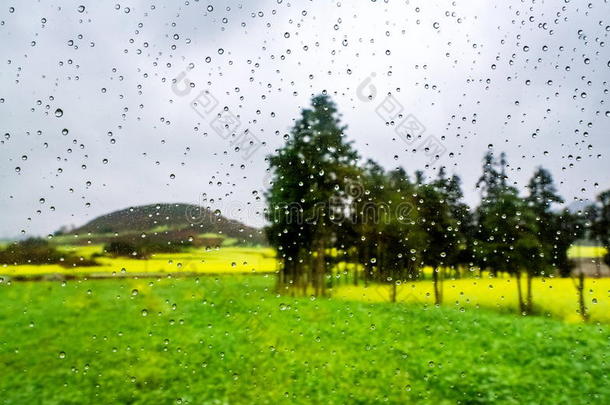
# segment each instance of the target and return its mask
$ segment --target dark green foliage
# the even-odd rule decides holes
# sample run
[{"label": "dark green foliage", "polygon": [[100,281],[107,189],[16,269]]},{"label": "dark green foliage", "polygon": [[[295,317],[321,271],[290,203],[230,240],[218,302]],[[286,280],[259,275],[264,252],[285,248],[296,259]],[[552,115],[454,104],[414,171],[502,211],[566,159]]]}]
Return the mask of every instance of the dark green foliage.
[{"label": "dark green foliage", "polygon": [[513,274],[520,270],[520,264],[514,254],[514,244],[520,236],[519,226],[522,222],[520,216],[525,205],[517,194],[517,190],[502,184],[500,173],[497,169],[498,164],[494,158],[492,152],[488,152],[484,157],[483,172],[476,186],[481,189],[481,203],[476,210],[476,220],[477,226],[474,253],[475,262],[482,269],[488,269],[495,273],[505,271]]},{"label": "dark green foliage", "polygon": [[[480,191],[483,198],[487,197],[490,198],[499,192],[499,190],[505,186],[505,178],[499,170],[499,164],[495,159],[492,151],[488,151],[485,155],[483,161],[483,171],[481,177],[477,180],[476,186]],[[505,162],[504,158],[502,162]]]},{"label": "dark green foliage", "polygon": [[565,202],[557,193],[550,172],[541,167],[536,170],[528,185],[529,194],[526,198],[529,208],[535,214],[538,231],[537,235],[540,242],[551,256],[546,262],[553,269],[557,269],[560,275],[566,277],[570,275],[574,264],[567,258],[567,249],[578,239],[584,236],[584,222],[580,216],[572,214],[567,210],[558,213],[552,209],[553,205]]},{"label": "dark green foliage", "polygon": [[444,276],[444,268],[448,263],[448,258],[457,256],[460,245],[459,236],[456,231],[457,222],[453,217],[448,200],[446,198],[446,180],[442,174],[437,181],[430,184],[418,184],[416,197],[418,204],[419,225],[425,233],[422,256],[422,264],[430,266],[433,270],[435,300],[436,304],[442,304],[442,280]]},{"label": "dark green foliage", "polygon": [[447,259],[448,264],[457,270],[459,266],[470,268],[474,265],[473,249],[475,240],[476,226],[474,219],[474,215],[467,204],[463,202],[463,193],[461,187],[461,180],[459,176],[453,174],[441,191],[444,190],[444,197],[449,205],[449,209],[455,224],[454,232],[456,233],[457,243],[450,253]]},{"label": "dark green foliage", "polygon": [[[478,183],[482,190],[482,201],[476,212],[477,220],[477,247],[475,251],[476,263],[483,269],[489,269],[492,273],[505,272],[514,275],[517,279],[517,284],[520,308],[523,313],[532,312],[533,302],[531,285],[532,277],[550,272],[549,260],[551,253],[550,247],[539,239],[540,232],[535,209],[527,201],[519,197],[517,189],[508,185],[506,173],[507,162],[505,154],[501,154],[499,162],[493,158],[493,154],[489,152],[484,159],[484,173]],[[524,270],[527,276],[526,295],[522,293],[521,275]]]},{"label": "dark green foliage", "polygon": [[419,264],[421,260],[421,246],[425,236],[417,222],[418,214],[414,195],[415,187],[401,167],[387,173],[373,161],[368,160],[363,168],[359,179],[360,193],[352,200],[350,226],[357,236],[353,245],[358,247],[358,255],[356,260],[364,266],[364,281],[388,282],[394,285],[401,280],[412,279],[419,276]]},{"label": "dark green foliage", "polygon": [[537,215],[543,220],[551,214],[551,208],[553,203],[563,203],[564,201],[557,193],[552,177],[551,173],[547,170],[541,167],[539,167],[535,172],[528,184],[529,194],[526,200]]},{"label": "dark green foliage", "polygon": [[0,249],[0,264],[13,265],[21,265],[30,264],[35,265],[54,264],[58,264],[65,267],[84,266],[92,266],[97,264],[94,260],[82,258],[66,252],[60,252],[54,245],[50,244],[47,240],[38,238],[29,238],[22,241],[14,242],[8,245],[4,249]]},{"label": "dark green foliage", "polygon": [[7,246],[2,250],[0,250],[0,262],[7,264],[51,264],[58,263],[62,255],[59,251],[46,240],[37,238],[30,238],[25,240],[12,243]]},{"label": "dark green foliage", "polygon": [[[516,277],[521,312],[528,313],[533,310],[532,277],[555,274],[569,276],[573,266],[566,253],[571,244],[585,235],[582,215],[572,215],[566,210],[558,212],[554,205],[564,203],[555,188],[551,174],[543,168],[538,168],[528,185],[529,193],[524,199],[508,179],[510,165],[504,152],[496,157],[490,149],[483,158],[483,172],[476,185],[481,192],[481,202],[474,212],[464,203],[460,177],[448,175],[442,166],[436,179],[428,182],[422,171],[415,171],[414,182],[410,181],[405,170],[399,167],[387,172],[372,159],[360,164],[356,153],[344,139],[344,127],[340,125],[335,106],[326,95],[312,98],[312,109],[303,110],[284,146],[268,159],[274,176],[271,188],[267,194],[267,217],[271,223],[267,230],[268,238],[283,262],[278,282],[280,286],[298,286],[305,293],[323,294],[325,287],[333,282],[334,268],[346,263],[353,265],[340,276],[351,273],[353,283],[373,281],[394,284],[419,277],[423,266],[432,266],[436,303],[441,304],[444,276],[459,277],[464,270],[488,270],[494,275],[504,272]],[[610,193],[600,195],[600,204],[590,209],[593,220],[592,232],[607,245],[610,241]],[[525,291],[522,290],[521,275],[526,275]]]},{"label": "dark green foliage", "polygon": [[596,240],[602,243],[609,251],[604,258],[605,263],[610,266],[610,190],[600,193],[597,198],[597,204],[592,205],[587,208],[587,212],[586,214],[590,222],[590,235]]},{"label": "dark green foliage", "polygon": [[422,246],[422,264],[432,267],[434,284],[435,300],[438,305],[442,302],[442,284],[447,268],[453,270],[453,275],[459,277],[460,273],[460,267],[468,267],[472,266],[474,232],[473,216],[469,208],[462,200],[461,179],[456,175],[448,178],[444,167],[441,167],[435,180],[426,185],[422,173],[417,174],[416,192],[415,197],[417,204],[418,224],[423,234]]},{"label": "dark green foliage", "polygon": [[560,212],[556,213],[552,216],[548,228],[544,231],[550,234],[553,238],[550,242],[552,245],[552,259],[551,263],[553,267],[558,269],[560,276],[565,277],[569,277],[572,273],[575,263],[567,256],[568,248],[579,239],[585,236],[585,218],[580,214],[574,214],[565,209]]},{"label": "dark green foliage", "polygon": [[114,256],[121,256],[140,259],[147,259],[151,254],[158,253],[175,253],[184,250],[184,248],[192,246],[191,242],[185,241],[182,243],[173,243],[170,241],[165,241],[158,238],[153,239],[139,238],[124,238],[122,239],[114,240],[105,245],[104,246],[104,251],[108,254]]},{"label": "dark green foliage", "polygon": [[129,257],[133,256],[136,257],[141,256],[135,244],[125,241],[113,241],[104,246],[104,251],[109,254],[113,256],[122,256]]},{"label": "dark green foliage", "polygon": [[274,176],[270,190],[266,194],[268,205],[266,215],[271,224],[267,230],[268,241],[277,249],[283,264],[280,284],[290,286],[312,286],[317,294],[323,294],[325,289],[326,261],[326,250],[331,248],[340,228],[347,202],[348,183],[357,173],[354,167],[358,155],[344,138],[345,127],[340,124],[335,105],[327,95],[322,94],[312,98],[312,108],[303,110],[300,118],[295,124],[285,145],[269,158],[269,164]]}]

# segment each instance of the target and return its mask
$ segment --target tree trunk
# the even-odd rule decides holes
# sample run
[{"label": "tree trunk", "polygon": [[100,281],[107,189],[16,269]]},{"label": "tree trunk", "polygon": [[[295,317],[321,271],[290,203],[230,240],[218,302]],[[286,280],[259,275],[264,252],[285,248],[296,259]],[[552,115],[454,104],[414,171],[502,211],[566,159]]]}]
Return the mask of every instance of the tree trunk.
[{"label": "tree trunk", "polygon": [[533,278],[530,272],[528,270],[527,275],[527,294],[526,309],[528,314],[532,313],[533,307],[532,286],[532,282]]},{"label": "tree trunk", "polygon": [[364,252],[363,269],[364,275],[363,273],[364,279],[364,283],[365,287],[368,287],[368,283],[370,274],[369,273],[370,257],[369,253],[368,240],[365,246]]},{"label": "tree trunk", "polygon": [[515,274],[516,278],[519,306],[520,312],[522,313],[526,312],[523,297],[521,285],[521,273],[522,272],[518,271]]},{"label": "tree trunk", "polygon": [[438,273],[439,269],[435,267],[432,274],[433,276],[433,284],[435,300],[435,305],[439,305],[442,303],[442,299],[440,290],[439,285],[439,275]]},{"label": "tree trunk", "polygon": [[278,264],[276,268],[278,270],[277,275],[277,283],[276,287],[278,292],[282,293],[286,285],[286,268],[285,261],[283,261],[284,265]]},{"label": "tree trunk", "polygon": [[352,262],[354,267],[353,269],[354,285],[358,286],[359,269],[359,265],[362,261],[362,249],[358,248],[355,253],[356,254],[353,254],[351,262]]},{"label": "tree trunk", "polygon": [[377,239],[377,247],[375,255],[375,266],[372,267],[376,270],[375,272],[375,276],[377,280],[377,282],[383,281],[381,274],[382,270],[381,269],[381,246],[379,242],[379,236]]},{"label": "tree trunk", "polygon": [[313,287],[314,280],[313,279],[314,258],[312,254],[309,254],[307,262],[308,262],[307,267],[307,273],[302,276],[301,284],[302,284],[303,291],[303,295],[307,295],[308,291],[308,287],[310,283]]},{"label": "tree trunk", "polygon": [[440,296],[440,300],[441,304],[443,302],[444,288],[444,280],[446,276],[446,270],[443,266],[440,270],[439,288]]},{"label": "tree trunk", "polygon": [[323,239],[319,244],[317,254],[315,272],[315,295],[320,296],[325,294],[325,282],[324,278],[325,274],[325,247]]},{"label": "tree trunk", "polygon": [[584,322],[588,322],[589,318],[589,314],[585,305],[584,290],[585,280],[584,273],[580,271],[578,278],[578,282],[576,285],[578,295],[579,311],[582,317]]},{"label": "tree trunk", "polygon": [[319,263],[320,257],[320,252],[318,249],[316,252],[316,256],[313,265],[313,276],[312,281],[314,292],[313,291],[314,296],[318,297],[320,292],[319,279],[319,273],[320,267]]}]

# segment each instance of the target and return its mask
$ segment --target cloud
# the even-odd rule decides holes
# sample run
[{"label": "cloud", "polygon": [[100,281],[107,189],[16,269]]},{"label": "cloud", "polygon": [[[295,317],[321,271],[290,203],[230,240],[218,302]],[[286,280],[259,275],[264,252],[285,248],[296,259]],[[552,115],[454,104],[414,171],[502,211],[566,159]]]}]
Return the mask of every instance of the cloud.
[{"label": "cloud", "polygon": [[[374,158],[388,168],[401,164],[410,173],[425,166],[429,158],[396,136],[395,125],[380,119],[375,110],[389,92],[402,104],[405,116],[412,113],[448,151],[427,170],[432,174],[441,164],[462,175],[468,202],[477,203],[474,183],[480,172],[480,158],[489,145],[508,154],[512,169],[510,175],[521,187],[537,165],[547,166],[561,183],[558,188],[566,198],[589,198],[608,185],[607,91],[608,56],[602,43],[607,42],[609,9],[572,3],[496,4],[480,1],[458,3],[436,2],[329,2],[325,3],[267,2],[208,2],[154,3],[143,1],[115,4],[91,1],[59,6],[38,3],[0,8],[0,37],[3,44],[0,75],[4,140],[1,147],[0,229],[3,236],[50,233],[64,224],[80,224],[108,211],[145,203],[202,201],[224,206],[244,205],[245,209],[231,209],[231,214],[253,225],[263,225],[260,194],[266,167],[265,156],[283,143],[283,137],[312,95],[325,90],[332,95],[362,156]],[[193,97],[206,89],[265,145],[249,159],[228,140],[221,137],[190,106]],[[186,69],[195,86],[188,96],[178,97],[171,89],[171,81]],[[358,85],[373,73],[378,96],[374,101],[361,100],[356,93]],[[64,111],[60,118],[53,114],[58,107]]]}]

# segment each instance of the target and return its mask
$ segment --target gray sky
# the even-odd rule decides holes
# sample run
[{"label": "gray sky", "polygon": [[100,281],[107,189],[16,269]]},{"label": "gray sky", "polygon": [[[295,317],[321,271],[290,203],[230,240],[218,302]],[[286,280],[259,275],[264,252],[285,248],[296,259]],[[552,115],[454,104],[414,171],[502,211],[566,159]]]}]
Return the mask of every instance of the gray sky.
[{"label": "gray sky", "polygon": [[[434,173],[440,164],[462,176],[468,203],[477,204],[478,195],[474,185],[480,173],[482,155],[491,144],[496,152],[506,151],[511,165],[510,177],[522,187],[538,164],[550,169],[565,199],[590,198],[610,186],[608,157],[610,118],[608,102],[610,7],[605,1],[497,1],[381,1],[308,2],[268,1],[230,2],[193,1],[163,2],[148,1],[110,2],[80,0],[76,2],[3,1],[0,7],[0,109],[2,140],[0,147],[0,237],[48,233],[65,224],[79,225],[103,213],[135,205],[158,202],[204,203],[220,209],[226,216],[261,226],[266,163],[263,158],[283,143],[283,137],[312,95],[327,90],[342,112],[348,135],[364,158],[371,157],[388,169],[400,164],[411,174],[431,161],[419,147],[427,139],[439,140],[446,152],[427,169]],[[189,105],[204,89],[241,120],[240,134],[246,128],[264,144],[250,156],[214,131],[210,125],[213,115],[200,116]],[[408,145],[394,130],[410,114],[426,128],[421,138]],[[389,125],[375,112],[389,93],[402,105],[402,115]],[[188,69],[187,79],[195,84],[187,95],[172,91],[172,80]]]}]

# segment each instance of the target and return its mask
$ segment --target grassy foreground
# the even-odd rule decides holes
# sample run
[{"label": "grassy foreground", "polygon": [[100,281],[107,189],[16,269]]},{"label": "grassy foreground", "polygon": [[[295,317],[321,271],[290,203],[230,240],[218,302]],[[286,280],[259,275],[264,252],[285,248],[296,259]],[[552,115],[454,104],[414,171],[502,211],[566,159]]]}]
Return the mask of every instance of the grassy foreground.
[{"label": "grassy foreground", "polygon": [[499,402],[513,404],[536,403],[571,404],[610,403],[609,358],[610,330],[605,326],[567,324],[539,317],[523,318],[480,310],[458,309],[320,299],[279,297],[273,293],[273,277],[258,275],[168,279],[116,279],[89,281],[0,283],[0,402],[7,404],[42,403],[179,403],[183,404],[262,403],[414,403],[434,404]]}]

